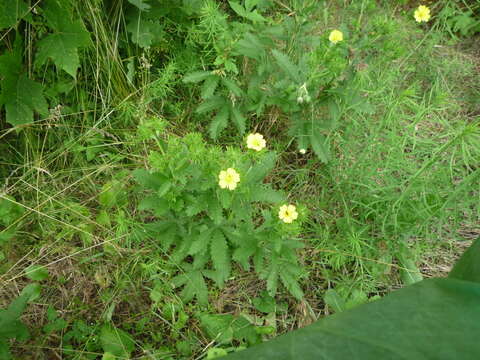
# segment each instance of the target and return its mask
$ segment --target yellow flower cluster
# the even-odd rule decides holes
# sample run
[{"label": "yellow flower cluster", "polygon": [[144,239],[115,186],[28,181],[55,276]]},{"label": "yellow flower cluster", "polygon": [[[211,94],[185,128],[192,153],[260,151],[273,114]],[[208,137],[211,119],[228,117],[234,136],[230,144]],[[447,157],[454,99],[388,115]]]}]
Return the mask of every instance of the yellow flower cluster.
[{"label": "yellow flower cluster", "polygon": [[[229,168],[220,172],[218,177],[219,179],[218,185],[223,189],[227,189],[231,191],[235,189],[240,181],[240,174],[233,168]],[[294,205],[284,205],[280,207],[278,215],[281,220],[286,223],[291,223],[298,218],[298,214]],[[266,141],[262,135],[258,133],[248,135],[247,140],[247,148],[252,149],[256,151],[260,151],[266,147]]]},{"label": "yellow flower cluster", "polygon": [[420,23],[421,22],[427,22],[431,19],[430,10],[427,6],[421,5],[415,10],[414,14],[415,20]]}]

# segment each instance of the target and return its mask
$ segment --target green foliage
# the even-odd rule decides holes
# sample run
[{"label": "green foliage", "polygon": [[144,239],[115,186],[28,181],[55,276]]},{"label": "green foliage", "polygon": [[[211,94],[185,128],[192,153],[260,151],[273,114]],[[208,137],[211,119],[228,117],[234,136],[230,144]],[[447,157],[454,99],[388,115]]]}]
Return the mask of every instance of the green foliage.
[{"label": "green foliage", "polygon": [[[184,286],[181,295],[184,301],[191,301],[195,296],[200,304],[207,304],[208,298],[205,278],[212,279],[221,289],[231,276],[232,260],[237,262],[246,269],[250,269],[250,260],[254,258],[255,268],[261,279],[267,280],[267,288],[272,295],[276,293],[279,280],[297,298],[304,296],[297,282],[303,274],[301,267],[297,264],[295,249],[302,247],[296,236],[300,228],[283,225],[276,215],[267,210],[260,211],[259,199],[277,204],[273,211],[284,201],[283,195],[262,182],[275,165],[276,155],[272,152],[263,152],[258,155],[230,148],[225,151],[206,145],[199,134],[190,134],[182,138],[172,138],[160,145],[162,150],[149,154],[150,170],[136,169],[134,176],[141,187],[150,193],[140,202],[139,209],[155,216],[156,220],[145,225],[145,229],[153,239],[160,242],[166,251],[174,247],[171,257],[184,271],[172,280],[176,287]],[[218,184],[219,173],[228,168],[234,168],[240,175],[240,182],[235,190],[222,189]]]},{"label": "green foliage", "polygon": [[2,0],[0,3],[0,31],[6,28],[13,27],[17,24],[18,20],[28,14],[29,7],[26,5],[23,0]]},{"label": "green foliage", "polygon": [[122,330],[114,327],[110,325],[104,325],[101,329],[99,337],[102,347],[103,351],[108,354],[106,358],[111,357],[125,358],[129,358],[131,353],[135,348],[134,342],[129,335]]},{"label": "green foliage", "polygon": [[32,122],[34,113],[37,112],[44,116],[48,114],[48,106],[43,94],[43,89],[42,85],[30,79],[23,70],[22,57],[23,46],[19,36],[17,36],[13,49],[0,56],[0,71],[2,75],[0,82],[0,105],[5,107],[7,122],[13,125],[20,125]]},{"label": "green foliage", "polygon": [[[283,336],[266,343],[229,356],[228,359],[270,358],[281,359],[297,359],[300,353],[303,359],[316,359],[320,356],[326,356],[333,359],[344,359],[353,355],[360,359],[384,358],[401,359],[406,357],[413,359],[455,357],[462,352],[462,357],[475,358],[480,354],[480,347],[474,336],[480,329],[480,325],[477,320],[480,313],[477,304],[480,298],[480,283],[473,280],[479,278],[479,274],[463,273],[463,268],[479,269],[473,265],[478,263],[478,239],[473,247],[459,262],[460,270],[454,269],[452,274],[457,274],[447,279],[429,279],[399,290],[367,305],[322,319],[312,325]],[[436,341],[429,341],[432,335]]]},{"label": "green foliage", "polygon": [[35,62],[37,66],[42,66],[50,58],[58,69],[62,69],[75,78],[80,62],[78,53],[78,49],[90,45],[90,37],[81,20],[73,19],[70,1],[50,0],[46,0],[43,9],[43,14],[46,24],[53,33],[49,34],[38,42],[38,50]]},{"label": "green foliage", "polygon": [[30,284],[25,287],[17,298],[13,300],[9,306],[5,309],[0,309],[0,358],[7,360],[9,359],[13,359],[9,349],[9,341],[14,338],[18,341],[26,341],[29,337],[29,332],[26,326],[21,322],[20,317],[29,303],[39,296],[40,290],[40,285],[36,284]]}]

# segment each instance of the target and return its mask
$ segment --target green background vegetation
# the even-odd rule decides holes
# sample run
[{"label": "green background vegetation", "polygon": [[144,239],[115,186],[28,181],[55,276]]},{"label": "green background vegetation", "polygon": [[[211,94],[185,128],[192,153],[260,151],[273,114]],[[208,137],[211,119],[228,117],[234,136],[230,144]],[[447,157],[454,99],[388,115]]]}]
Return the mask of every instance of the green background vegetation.
[{"label": "green background vegetation", "polygon": [[[401,286],[448,272],[457,255],[479,234],[480,192],[480,162],[479,1],[428,1],[433,17],[428,23],[416,23],[412,15],[418,2],[369,0],[348,1],[276,0],[215,1],[211,0],[84,0],[0,0],[0,306],[10,329],[0,333],[0,357],[20,359],[113,359],[117,358],[172,359],[212,358],[262,342],[327,315],[372,301]],[[216,183],[219,170],[236,165],[242,177],[237,192],[220,191]],[[301,216],[289,227],[277,221],[278,207],[285,203],[295,204]],[[264,134],[268,148],[257,154],[245,148],[245,135],[256,132]],[[334,45],[327,40],[332,29],[342,30],[345,40]],[[161,225],[167,219],[177,227]]]}]

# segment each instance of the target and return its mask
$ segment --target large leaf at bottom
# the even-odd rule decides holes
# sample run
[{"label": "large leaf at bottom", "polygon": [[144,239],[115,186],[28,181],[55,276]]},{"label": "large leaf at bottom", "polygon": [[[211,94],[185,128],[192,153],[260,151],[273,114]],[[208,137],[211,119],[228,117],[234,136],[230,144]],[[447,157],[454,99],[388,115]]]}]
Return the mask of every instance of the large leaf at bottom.
[{"label": "large leaf at bottom", "polygon": [[[472,264],[479,255],[471,250],[459,262],[460,268],[455,268],[452,272],[456,278],[425,280],[387,295],[383,299],[322,319],[312,325],[277,338],[269,342],[231,355],[228,360],[243,359],[307,360],[314,359],[409,359],[480,359],[480,343],[477,338],[480,331],[480,283],[466,280],[479,280],[472,274],[466,275],[464,268],[476,272],[480,269]],[[478,249],[478,239],[472,250]]]}]

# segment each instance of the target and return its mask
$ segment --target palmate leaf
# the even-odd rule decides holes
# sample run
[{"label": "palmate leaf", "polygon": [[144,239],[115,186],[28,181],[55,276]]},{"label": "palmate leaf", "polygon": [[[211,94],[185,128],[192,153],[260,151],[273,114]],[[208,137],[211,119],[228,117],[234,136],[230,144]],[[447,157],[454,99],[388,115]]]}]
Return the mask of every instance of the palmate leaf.
[{"label": "palmate leaf", "polygon": [[380,299],[322,319],[311,325],[249,349],[229,355],[228,360],[247,359],[265,360],[270,359],[282,360],[351,359],[367,360],[374,359],[389,359],[396,360],[413,359],[480,359],[480,344],[477,337],[480,332],[480,306],[480,266],[480,239],[461,259],[447,279],[428,279],[396,291]]},{"label": "palmate leaf", "polygon": [[0,30],[7,28],[12,27],[16,25],[17,21],[27,14],[30,8],[21,0],[0,0]]},{"label": "palmate leaf", "polygon": [[208,290],[201,270],[192,270],[186,266],[187,272],[179,275],[172,279],[173,285],[176,287],[184,287],[180,295],[182,299],[185,303],[190,301],[196,298],[199,304],[203,306],[207,305],[208,301]]},{"label": "palmate leaf", "polygon": [[42,85],[30,79],[22,73],[22,57],[23,45],[20,37],[16,37],[13,51],[3,54],[0,58],[0,73],[3,77],[0,81],[0,86],[1,90],[0,97],[0,106],[5,105],[7,122],[15,126],[33,122],[34,111],[46,116],[48,113],[48,106],[43,94],[43,89]]},{"label": "palmate leaf", "polygon": [[33,122],[33,116],[35,111],[44,116],[48,115],[48,106],[43,94],[43,86],[40,84],[30,79],[25,75],[21,75],[17,77],[8,75],[1,81],[2,95],[0,100],[0,104],[4,104],[6,112],[6,118],[7,122],[15,126]]},{"label": "palmate leaf", "polygon": [[65,2],[60,2],[57,0],[47,0],[44,9],[44,16],[49,27],[53,32],[38,42],[38,49],[35,62],[36,66],[42,66],[48,59],[52,59],[53,62],[58,69],[62,69],[75,78],[80,64],[78,49],[90,45],[90,35],[86,30],[81,20],[77,19],[73,20],[70,8]]}]

